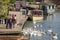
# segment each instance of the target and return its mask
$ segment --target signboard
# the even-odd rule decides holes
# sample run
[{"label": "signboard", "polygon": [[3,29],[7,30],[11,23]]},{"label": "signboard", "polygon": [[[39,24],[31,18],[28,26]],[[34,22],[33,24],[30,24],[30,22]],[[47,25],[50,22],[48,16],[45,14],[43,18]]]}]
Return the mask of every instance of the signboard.
[{"label": "signboard", "polygon": [[16,10],[20,10],[20,1],[16,1],[15,4]]},{"label": "signboard", "polygon": [[25,9],[26,5],[26,0],[22,0],[22,7],[24,7]]}]

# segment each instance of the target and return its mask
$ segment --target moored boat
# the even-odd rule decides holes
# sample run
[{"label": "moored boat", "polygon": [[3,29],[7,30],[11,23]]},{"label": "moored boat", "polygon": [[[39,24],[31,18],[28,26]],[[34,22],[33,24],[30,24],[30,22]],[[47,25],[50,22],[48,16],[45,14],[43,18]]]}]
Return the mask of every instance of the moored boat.
[{"label": "moored boat", "polygon": [[32,15],[32,18],[33,22],[41,22],[43,19],[43,11],[41,10],[33,10],[31,11]]}]

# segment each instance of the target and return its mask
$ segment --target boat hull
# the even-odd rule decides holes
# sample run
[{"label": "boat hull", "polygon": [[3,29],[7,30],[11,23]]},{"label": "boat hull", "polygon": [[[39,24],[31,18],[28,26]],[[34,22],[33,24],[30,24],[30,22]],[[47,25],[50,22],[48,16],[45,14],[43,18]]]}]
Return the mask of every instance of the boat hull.
[{"label": "boat hull", "polygon": [[33,22],[42,22],[43,21],[43,17],[34,17],[33,15]]}]

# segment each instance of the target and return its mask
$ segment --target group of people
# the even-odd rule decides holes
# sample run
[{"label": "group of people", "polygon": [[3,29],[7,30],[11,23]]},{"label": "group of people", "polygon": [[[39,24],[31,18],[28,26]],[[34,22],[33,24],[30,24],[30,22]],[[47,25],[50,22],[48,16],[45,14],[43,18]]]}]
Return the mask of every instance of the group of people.
[{"label": "group of people", "polygon": [[9,29],[15,28],[15,25],[17,21],[16,20],[16,15],[10,15],[6,21],[6,28]]},{"label": "group of people", "polygon": [[0,18],[0,24],[5,24],[6,25],[6,29],[9,29],[14,28],[17,21],[16,19],[16,15],[9,14],[7,17],[8,18]]}]

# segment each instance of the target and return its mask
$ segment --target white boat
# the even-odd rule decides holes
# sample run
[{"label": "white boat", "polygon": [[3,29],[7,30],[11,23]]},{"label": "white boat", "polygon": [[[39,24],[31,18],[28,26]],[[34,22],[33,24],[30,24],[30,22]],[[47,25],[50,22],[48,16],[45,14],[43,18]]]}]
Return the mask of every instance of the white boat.
[{"label": "white boat", "polygon": [[32,10],[32,16],[33,14],[32,18],[33,22],[41,22],[43,19],[43,11],[41,10]]},{"label": "white boat", "polygon": [[49,14],[53,14],[55,12],[56,8],[56,4],[49,2],[43,2],[45,3],[40,3],[40,7],[42,8],[39,9],[43,9],[43,7],[45,11],[43,11]]}]

